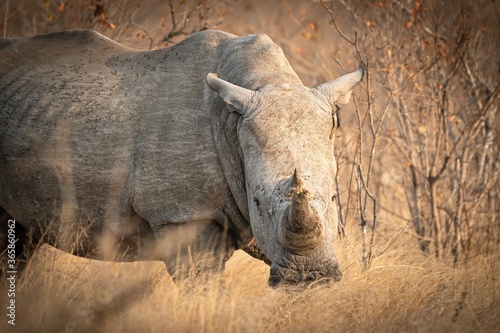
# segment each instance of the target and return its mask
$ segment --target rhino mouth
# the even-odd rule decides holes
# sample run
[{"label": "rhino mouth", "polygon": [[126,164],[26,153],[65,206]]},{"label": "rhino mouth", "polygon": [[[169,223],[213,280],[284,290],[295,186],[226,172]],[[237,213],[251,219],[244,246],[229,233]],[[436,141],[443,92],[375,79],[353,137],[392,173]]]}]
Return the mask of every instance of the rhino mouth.
[{"label": "rhino mouth", "polygon": [[270,270],[270,276],[267,284],[272,287],[293,286],[306,287],[312,285],[321,285],[340,281],[342,278],[342,273],[337,264],[331,263],[322,269],[305,269],[301,270],[292,268],[288,266],[283,266],[273,263]]}]

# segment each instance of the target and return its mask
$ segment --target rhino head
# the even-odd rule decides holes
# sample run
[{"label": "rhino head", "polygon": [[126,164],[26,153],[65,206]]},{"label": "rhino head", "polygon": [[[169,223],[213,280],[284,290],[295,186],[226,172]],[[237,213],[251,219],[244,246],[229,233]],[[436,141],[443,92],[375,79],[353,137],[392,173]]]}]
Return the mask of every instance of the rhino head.
[{"label": "rhino head", "polygon": [[335,199],[335,186],[336,164],[334,156],[334,144],[331,132],[334,125],[332,116],[337,104],[344,104],[348,102],[353,88],[363,79],[363,68],[312,89],[299,84],[271,84],[255,91],[232,84],[212,74],[208,74],[207,83],[224,101],[229,111],[241,114],[238,124],[238,138],[244,166],[244,174],[251,228],[257,244],[271,263],[269,283],[272,287],[281,284],[296,284],[304,282],[340,280],[342,276],[333,247],[333,240],[336,233],[338,221]]}]

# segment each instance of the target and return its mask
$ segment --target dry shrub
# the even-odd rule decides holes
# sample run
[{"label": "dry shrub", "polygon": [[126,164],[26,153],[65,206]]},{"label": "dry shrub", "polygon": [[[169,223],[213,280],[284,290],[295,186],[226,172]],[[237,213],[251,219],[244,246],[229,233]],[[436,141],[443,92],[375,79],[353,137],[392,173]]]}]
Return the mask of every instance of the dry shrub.
[{"label": "dry shrub", "polygon": [[[497,115],[500,89],[498,54],[499,16],[494,14],[496,5],[463,0],[445,3],[405,2],[368,2],[352,1],[322,2],[330,14],[333,25],[332,32],[337,36],[340,44],[349,49],[367,71],[363,92],[354,97],[355,113],[347,119],[351,127],[346,135],[347,140],[339,148],[339,159],[350,173],[344,170],[341,178],[351,180],[342,189],[347,189],[346,220],[353,219],[360,225],[364,235],[366,226],[371,226],[371,237],[378,227],[377,216],[411,225],[422,251],[443,258],[452,257],[455,265],[469,257],[496,250],[500,241],[499,214],[499,159],[498,148],[499,124]],[[362,255],[369,261],[374,244],[371,238]],[[332,54],[338,64],[342,66],[342,58]]]}]

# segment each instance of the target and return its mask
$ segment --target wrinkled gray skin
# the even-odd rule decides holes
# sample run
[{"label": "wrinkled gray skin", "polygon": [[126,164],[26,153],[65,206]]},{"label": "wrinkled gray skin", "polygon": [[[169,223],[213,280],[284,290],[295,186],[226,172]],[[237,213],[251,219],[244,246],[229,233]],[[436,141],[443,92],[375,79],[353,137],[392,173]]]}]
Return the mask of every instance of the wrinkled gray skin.
[{"label": "wrinkled gray skin", "polygon": [[337,221],[334,185],[336,167],[331,139],[332,115],[336,103],[347,103],[352,89],[362,80],[363,69],[312,89],[305,87],[290,66],[281,49],[265,35],[236,36],[216,31],[200,32],[167,49],[141,52],[124,47],[93,31],[83,30],[56,33],[26,38],[0,39],[0,213],[13,217],[24,227],[50,231],[59,236],[47,239],[64,250],[80,255],[87,255],[96,248],[100,258],[125,260],[162,259],[174,276],[180,269],[220,269],[236,249],[243,249],[271,265],[269,285],[340,279],[341,273],[332,247]]}]

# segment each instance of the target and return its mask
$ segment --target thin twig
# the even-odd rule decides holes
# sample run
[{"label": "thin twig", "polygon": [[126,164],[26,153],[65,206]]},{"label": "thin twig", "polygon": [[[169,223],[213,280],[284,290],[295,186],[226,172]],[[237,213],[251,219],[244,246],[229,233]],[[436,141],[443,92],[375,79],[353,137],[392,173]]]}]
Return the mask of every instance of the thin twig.
[{"label": "thin twig", "polygon": [[324,8],[328,11],[330,15],[335,28],[339,34],[345,41],[354,46],[355,46],[356,41],[356,37],[353,42],[345,35],[339,27],[337,23],[335,15],[332,8],[328,7],[324,1],[325,0],[321,0],[321,2]]},{"label": "thin twig", "polygon": [[[365,182],[362,174],[360,164],[357,165],[358,174],[364,189],[366,195],[369,196],[373,203],[373,217],[371,229],[370,241],[369,246],[369,250],[366,254],[365,260],[366,260],[365,264],[365,268],[369,267],[372,255],[373,244],[374,240],[374,234],[376,226],[377,212],[377,200],[375,196],[369,191]],[[363,222],[363,226],[367,225],[366,224],[366,205],[361,215]]]},{"label": "thin twig", "polygon": [[404,231],[408,225],[409,225],[411,220],[409,219],[405,225],[401,228],[400,232],[391,239],[388,243],[384,250],[379,251],[377,254],[379,256],[384,254],[392,245],[399,237]]}]

